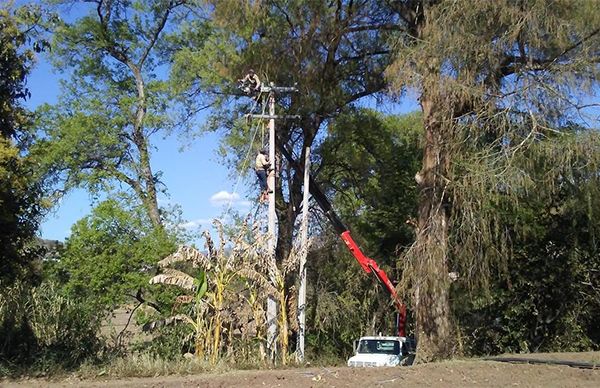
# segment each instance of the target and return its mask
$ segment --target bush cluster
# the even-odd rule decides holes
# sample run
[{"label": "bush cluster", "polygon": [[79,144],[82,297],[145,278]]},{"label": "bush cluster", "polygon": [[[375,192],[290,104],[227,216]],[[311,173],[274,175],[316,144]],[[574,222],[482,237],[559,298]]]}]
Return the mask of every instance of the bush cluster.
[{"label": "bush cluster", "polygon": [[97,336],[100,320],[92,311],[84,309],[77,301],[63,296],[58,287],[49,281],[33,288],[23,283],[0,287],[0,360],[0,374],[5,375],[13,375],[25,373],[45,374],[71,370],[87,360],[95,359],[102,348],[102,342]]}]

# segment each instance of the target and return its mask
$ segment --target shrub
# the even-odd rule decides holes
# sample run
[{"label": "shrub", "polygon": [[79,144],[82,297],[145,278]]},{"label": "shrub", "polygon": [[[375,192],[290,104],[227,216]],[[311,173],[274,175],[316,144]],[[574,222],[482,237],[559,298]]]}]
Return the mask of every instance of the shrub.
[{"label": "shrub", "polygon": [[76,300],[65,297],[53,283],[44,283],[37,287],[30,288],[20,283],[7,287],[3,287],[0,296],[0,362],[3,374],[12,374],[28,370],[46,373],[52,373],[58,370],[69,370],[75,368],[88,359],[97,357],[102,345],[97,334],[101,317],[95,316],[94,311],[82,309]]}]

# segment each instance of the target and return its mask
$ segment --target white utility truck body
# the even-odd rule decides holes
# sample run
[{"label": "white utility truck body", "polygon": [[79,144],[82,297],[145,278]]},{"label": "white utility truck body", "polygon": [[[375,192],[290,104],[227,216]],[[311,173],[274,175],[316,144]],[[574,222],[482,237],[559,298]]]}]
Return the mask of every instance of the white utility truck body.
[{"label": "white utility truck body", "polygon": [[404,358],[408,356],[409,348],[406,337],[394,336],[366,336],[360,338],[355,348],[355,355],[348,360],[347,365],[350,367],[390,367],[399,365]]}]

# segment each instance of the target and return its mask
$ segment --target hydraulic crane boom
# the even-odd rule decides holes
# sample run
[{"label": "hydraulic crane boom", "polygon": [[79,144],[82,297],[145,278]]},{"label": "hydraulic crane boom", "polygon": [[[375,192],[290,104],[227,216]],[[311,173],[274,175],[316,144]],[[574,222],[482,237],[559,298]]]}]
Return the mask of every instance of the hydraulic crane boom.
[{"label": "hydraulic crane boom", "polygon": [[[350,231],[343,223],[333,209],[329,201],[311,176],[309,176],[309,191],[315,200],[323,211],[354,257],[366,273],[372,273],[391,297],[397,310],[397,334],[400,336],[405,336],[406,314],[406,307],[401,301],[394,286],[385,272],[377,264],[374,260],[364,255],[357,244],[350,235]],[[277,145],[282,154],[297,172],[303,174],[304,170],[292,157],[292,155],[281,142],[277,139]]]}]

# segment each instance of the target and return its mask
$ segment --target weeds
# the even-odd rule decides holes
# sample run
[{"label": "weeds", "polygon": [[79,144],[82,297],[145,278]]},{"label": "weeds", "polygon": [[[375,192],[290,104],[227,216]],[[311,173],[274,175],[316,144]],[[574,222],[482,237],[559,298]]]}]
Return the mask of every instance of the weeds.
[{"label": "weeds", "polygon": [[85,374],[85,370],[80,371],[81,377],[96,377],[100,375],[105,375],[117,377],[146,377],[172,375],[173,374],[180,375],[200,373],[204,373],[208,371],[223,371],[228,368],[222,363],[212,365],[208,362],[196,357],[186,358],[182,357],[176,360],[168,360],[149,353],[136,354],[128,357],[118,358],[101,368],[93,368],[89,371],[95,374],[91,376]]},{"label": "weeds", "polygon": [[30,288],[20,283],[16,283],[10,286],[1,288],[0,299],[0,371],[2,375],[13,376],[25,373],[37,375],[57,374],[77,368],[84,360],[96,357],[102,346],[97,334],[99,320],[91,312],[82,310],[80,305],[75,301],[64,297],[53,283],[45,283],[37,287]]}]

